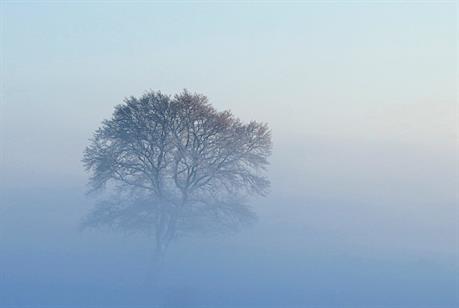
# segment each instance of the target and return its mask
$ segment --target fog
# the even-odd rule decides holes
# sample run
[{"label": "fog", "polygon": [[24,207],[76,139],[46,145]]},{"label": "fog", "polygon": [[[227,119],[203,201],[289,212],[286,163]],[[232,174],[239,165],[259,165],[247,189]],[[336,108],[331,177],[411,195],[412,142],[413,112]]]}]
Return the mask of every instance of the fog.
[{"label": "fog", "polygon": [[[18,4],[8,2],[2,5],[2,103],[0,107],[0,307],[232,307],[453,307],[458,305],[457,292],[457,173],[456,116],[457,18],[453,4],[287,4],[124,4],[118,3]],[[100,229],[81,229],[81,223],[97,202],[97,196],[87,196],[88,176],[80,162],[89,139],[100,124],[126,96],[139,96],[151,89],[173,94],[185,88],[205,95],[218,110],[229,109],[244,121],[255,120],[269,123],[273,138],[273,151],[267,173],[272,185],[268,196],[249,199],[258,220],[234,232],[191,234],[172,242],[160,266],[154,264],[154,240],[146,235]]]}]

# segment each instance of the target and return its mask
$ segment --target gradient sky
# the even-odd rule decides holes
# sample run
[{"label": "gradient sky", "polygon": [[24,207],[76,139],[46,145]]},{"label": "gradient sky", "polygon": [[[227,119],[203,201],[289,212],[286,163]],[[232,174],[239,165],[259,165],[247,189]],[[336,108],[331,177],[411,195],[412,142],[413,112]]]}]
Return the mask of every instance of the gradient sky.
[{"label": "gradient sky", "polygon": [[133,5],[118,3],[17,3],[9,2],[3,3],[2,67],[3,95],[1,110],[2,144],[6,167],[13,172],[29,172],[33,170],[44,175],[50,172],[49,165],[57,166],[62,171],[80,175],[80,166],[73,168],[89,135],[124,97],[141,95],[148,88],[172,94],[184,88],[206,94],[219,109],[230,109],[244,119],[254,119],[270,123],[276,140],[298,141],[305,137],[342,139],[414,144],[451,152],[454,141],[454,131],[456,88],[456,15],[454,3],[400,4],[387,3],[270,4],[140,3]]},{"label": "gradient sky", "polygon": [[[382,290],[399,294],[394,303],[456,303],[452,281],[457,278],[457,92],[457,8],[454,1],[409,2],[383,1],[272,3],[138,2],[131,4],[120,2],[28,2],[16,3],[2,1],[0,140],[0,190],[8,204],[0,213],[0,238],[5,252],[0,262],[14,268],[25,255],[35,256],[40,264],[31,263],[19,273],[7,272],[15,282],[6,284],[14,295],[25,282],[33,286],[35,274],[59,261],[63,269],[37,276],[36,280],[45,285],[57,279],[88,287],[113,275],[124,275],[136,268],[120,269],[112,273],[101,260],[110,252],[130,264],[136,258],[118,253],[122,244],[138,250],[139,242],[109,242],[97,235],[75,235],[75,226],[85,211],[76,207],[83,202],[86,178],[80,159],[91,134],[126,96],[138,96],[150,88],[172,94],[184,88],[207,95],[211,103],[221,110],[229,109],[244,120],[268,122],[273,132],[274,149],[270,171],[273,191],[266,201],[258,201],[260,222],[257,228],[242,235],[220,251],[238,251],[240,256],[228,261],[237,274],[251,256],[270,255],[268,259],[254,264],[253,275],[267,275],[266,284],[274,283],[279,275],[285,283],[286,294],[300,286],[310,274],[320,299],[341,299],[326,283],[335,283],[334,288],[349,288],[349,301],[365,295],[374,303],[388,297]],[[88,277],[77,273],[94,247],[101,250]],[[69,268],[72,253],[79,260],[74,273]],[[304,269],[299,256],[312,260]],[[216,266],[206,274],[216,276],[220,269]],[[266,272],[262,264],[269,264],[271,271]],[[259,280],[261,293],[267,291]],[[353,276],[363,268],[363,276]]]}]

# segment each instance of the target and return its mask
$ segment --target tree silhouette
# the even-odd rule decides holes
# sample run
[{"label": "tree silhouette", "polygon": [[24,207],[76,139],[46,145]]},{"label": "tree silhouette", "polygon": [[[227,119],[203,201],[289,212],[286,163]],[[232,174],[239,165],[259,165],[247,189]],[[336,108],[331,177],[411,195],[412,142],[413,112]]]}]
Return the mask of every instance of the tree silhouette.
[{"label": "tree silhouette", "polygon": [[91,174],[89,183],[91,191],[108,190],[117,198],[99,203],[87,218],[85,223],[92,226],[107,225],[128,230],[148,230],[155,238],[157,255],[161,255],[172,239],[191,230],[202,230],[211,225],[230,227],[250,221],[254,216],[245,202],[251,194],[265,195],[270,183],[264,175],[271,150],[271,134],[267,125],[253,121],[245,124],[228,111],[219,112],[209,104],[206,96],[190,93],[186,90],[172,97],[152,90],[139,98],[131,97],[116,107],[111,119],[103,121],[102,125],[95,133],[84,153],[83,162],[85,167]]}]

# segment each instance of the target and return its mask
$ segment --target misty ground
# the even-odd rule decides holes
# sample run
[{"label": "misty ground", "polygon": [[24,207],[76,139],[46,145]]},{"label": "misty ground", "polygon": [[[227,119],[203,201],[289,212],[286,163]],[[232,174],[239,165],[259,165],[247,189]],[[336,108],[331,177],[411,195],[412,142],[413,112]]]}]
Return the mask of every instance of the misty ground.
[{"label": "misty ground", "polygon": [[[452,307],[457,304],[456,281],[458,273],[456,261],[454,226],[454,197],[444,192],[453,191],[444,183],[454,183],[454,173],[446,166],[424,164],[424,169],[416,174],[409,168],[418,165],[403,160],[400,152],[397,160],[389,159],[391,163],[366,175],[349,172],[340,185],[327,186],[323,184],[339,178],[335,167],[329,176],[324,170],[324,182],[294,181],[314,172],[298,166],[279,171],[279,159],[274,160],[273,172],[285,172],[284,176],[274,176],[272,192],[267,198],[258,199],[252,203],[259,216],[258,223],[233,234],[184,238],[171,245],[161,269],[153,281],[147,281],[152,269],[153,240],[148,237],[95,230],[78,231],[79,221],[91,207],[94,200],[84,195],[85,186],[80,183],[45,183],[30,179],[36,187],[29,187],[25,193],[21,187],[2,190],[2,205],[0,213],[1,270],[0,283],[0,306],[5,307],[151,307],[156,303],[164,307],[273,307],[309,307],[315,305],[322,307],[394,307]],[[396,168],[398,163],[404,163],[404,172],[395,177],[388,168]],[[431,178],[443,174],[443,185],[431,185]],[[311,183],[309,191],[299,189],[305,183]],[[293,161],[302,154],[298,152],[290,157]],[[340,173],[348,172],[343,163]]]}]

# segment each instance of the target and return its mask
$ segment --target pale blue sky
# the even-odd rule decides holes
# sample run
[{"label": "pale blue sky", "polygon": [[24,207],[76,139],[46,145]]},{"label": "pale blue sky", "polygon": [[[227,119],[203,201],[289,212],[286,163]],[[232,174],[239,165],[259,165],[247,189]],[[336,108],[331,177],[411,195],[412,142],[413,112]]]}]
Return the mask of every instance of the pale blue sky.
[{"label": "pale blue sky", "polygon": [[[3,76],[2,130],[7,164],[11,168],[18,164],[54,164],[69,166],[77,160],[89,134],[125,96],[139,95],[148,88],[173,93],[183,88],[203,93],[220,109],[230,109],[243,118],[265,121],[271,124],[276,140],[296,140],[305,136],[394,141],[451,145],[454,122],[453,114],[456,91],[456,20],[454,3],[408,4],[385,3],[271,4],[141,3],[20,3],[8,2],[2,6],[3,26],[2,44]],[[25,153],[24,149],[34,147],[34,158]]]},{"label": "pale blue sky", "polygon": [[[91,202],[84,198],[86,175],[79,159],[92,133],[126,96],[140,96],[147,88],[172,94],[184,88],[205,94],[218,109],[230,109],[244,120],[265,121],[272,127],[274,146],[270,169],[272,192],[266,199],[256,201],[260,224],[232,240],[178,246],[179,267],[170,285],[187,279],[200,292],[230,299],[265,298],[265,303],[278,296],[294,301],[308,292],[304,302],[323,304],[362,303],[411,305],[456,304],[454,281],[457,277],[457,63],[457,10],[455,2],[339,1],[324,3],[234,3],[72,2],[1,2],[1,18],[0,195],[7,205],[0,204],[1,288],[6,288],[11,296],[2,300],[27,304],[91,302],[89,294],[103,303],[133,303],[132,299],[147,300],[149,293],[138,295],[137,283],[143,274],[148,245],[138,239],[117,238],[97,233],[77,234],[76,226]],[[204,273],[210,277],[229,276],[221,289],[211,280],[195,278]],[[211,265],[190,266],[188,257]],[[224,261],[228,268],[219,266]]]}]

